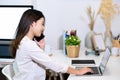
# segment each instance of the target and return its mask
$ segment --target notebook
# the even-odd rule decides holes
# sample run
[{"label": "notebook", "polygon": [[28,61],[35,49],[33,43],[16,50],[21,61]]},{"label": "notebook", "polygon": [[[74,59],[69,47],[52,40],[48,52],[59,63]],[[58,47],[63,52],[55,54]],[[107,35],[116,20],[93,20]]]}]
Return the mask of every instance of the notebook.
[{"label": "notebook", "polygon": [[[103,56],[99,66],[87,66],[90,68],[95,72],[93,73],[88,73],[84,75],[103,75],[104,71],[105,71],[106,65],[108,61],[110,56],[110,52],[108,48],[107,48]],[[76,66],[76,70],[77,69],[83,68],[80,66]]]},{"label": "notebook", "polygon": [[92,59],[73,59],[72,61],[71,59],[71,64],[74,66],[86,66],[91,65],[95,65],[95,61]]}]

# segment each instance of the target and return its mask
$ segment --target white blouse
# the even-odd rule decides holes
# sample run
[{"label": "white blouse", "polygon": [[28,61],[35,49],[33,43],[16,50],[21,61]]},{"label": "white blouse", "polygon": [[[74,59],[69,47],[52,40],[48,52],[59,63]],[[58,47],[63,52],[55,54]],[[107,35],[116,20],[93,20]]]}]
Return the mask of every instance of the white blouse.
[{"label": "white blouse", "polygon": [[51,69],[57,72],[61,72],[65,73],[67,71],[68,67],[67,65],[62,65],[64,64],[57,63],[50,58],[41,48],[40,50],[40,46],[39,48],[36,43],[28,38],[29,37],[25,36],[20,43],[19,48],[17,50],[16,56],[15,60],[13,64],[13,67],[15,74],[13,78],[15,80],[45,80],[46,75],[45,70],[45,68]]}]

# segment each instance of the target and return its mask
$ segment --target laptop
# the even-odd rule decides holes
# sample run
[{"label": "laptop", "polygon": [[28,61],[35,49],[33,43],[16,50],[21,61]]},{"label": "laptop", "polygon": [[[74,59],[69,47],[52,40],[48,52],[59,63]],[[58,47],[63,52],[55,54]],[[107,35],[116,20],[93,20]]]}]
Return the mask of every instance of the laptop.
[{"label": "laptop", "polygon": [[[106,65],[108,61],[110,56],[110,52],[108,48],[107,48],[102,58],[101,62],[99,66],[87,66],[90,68],[95,72],[93,73],[87,73],[84,75],[103,75],[104,71],[105,71]],[[83,67],[77,66],[76,65],[76,69],[79,69]]]}]

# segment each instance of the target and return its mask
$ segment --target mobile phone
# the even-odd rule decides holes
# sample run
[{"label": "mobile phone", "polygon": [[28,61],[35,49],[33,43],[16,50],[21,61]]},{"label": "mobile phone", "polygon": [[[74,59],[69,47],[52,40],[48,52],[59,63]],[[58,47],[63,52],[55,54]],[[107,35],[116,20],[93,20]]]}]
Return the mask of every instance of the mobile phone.
[{"label": "mobile phone", "polygon": [[39,41],[45,37],[46,36],[42,33],[39,37],[34,37],[35,40],[39,42]]}]

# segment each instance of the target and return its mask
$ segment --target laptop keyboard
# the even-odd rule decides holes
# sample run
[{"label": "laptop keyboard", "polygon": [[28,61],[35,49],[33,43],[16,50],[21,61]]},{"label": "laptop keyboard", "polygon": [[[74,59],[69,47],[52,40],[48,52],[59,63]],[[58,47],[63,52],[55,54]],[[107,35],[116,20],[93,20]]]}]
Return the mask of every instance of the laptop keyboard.
[{"label": "laptop keyboard", "polygon": [[[94,73],[89,73],[89,72],[84,75],[86,75],[97,74],[99,74],[98,68],[96,67],[88,67],[92,69]],[[81,67],[76,67],[76,69],[81,69]]]},{"label": "laptop keyboard", "polygon": [[94,73],[92,74],[99,74],[98,68],[96,67],[88,67],[92,69]]}]

